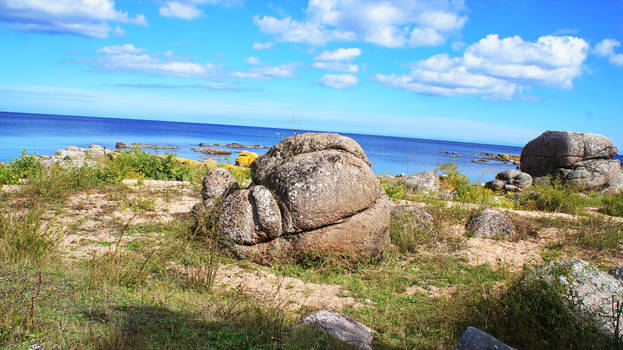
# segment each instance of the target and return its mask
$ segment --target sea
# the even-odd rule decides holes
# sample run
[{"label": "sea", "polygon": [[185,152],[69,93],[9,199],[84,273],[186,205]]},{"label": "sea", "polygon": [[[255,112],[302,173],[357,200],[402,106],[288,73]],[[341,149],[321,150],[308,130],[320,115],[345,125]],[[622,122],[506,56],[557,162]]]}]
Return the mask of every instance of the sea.
[{"label": "sea", "polygon": [[[172,153],[179,157],[197,160],[205,159],[207,155],[190,150],[202,143],[218,144],[239,143],[245,145],[261,145],[269,147],[292,135],[296,131],[287,129],[181,122],[58,115],[0,112],[0,161],[5,162],[20,156],[22,151],[43,155],[50,155],[71,145],[83,148],[95,144],[114,150],[117,142],[178,146],[177,150],[145,149],[149,152],[161,154]],[[520,154],[522,147],[401,137],[343,133],[339,134],[351,137],[361,145],[371,162],[373,171],[378,175],[410,174],[423,171],[434,170],[444,163],[455,163],[461,172],[475,182],[492,180],[498,172],[517,167],[498,161],[478,162],[483,158],[482,154]],[[235,152],[228,156],[214,157],[219,161],[233,164],[241,149],[230,149]],[[267,149],[246,149],[259,154],[267,153]],[[297,130],[298,134],[308,130]]]}]

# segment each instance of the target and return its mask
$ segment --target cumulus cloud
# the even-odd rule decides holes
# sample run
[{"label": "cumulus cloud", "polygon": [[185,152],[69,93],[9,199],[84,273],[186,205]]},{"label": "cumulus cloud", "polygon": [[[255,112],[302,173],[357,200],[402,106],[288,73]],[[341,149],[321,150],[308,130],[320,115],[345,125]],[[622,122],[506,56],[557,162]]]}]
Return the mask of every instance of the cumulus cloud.
[{"label": "cumulus cloud", "polygon": [[382,46],[390,47],[419,46],[432,46],[442,44],[452,32],[459,30],[465,25],[467,18],[463,13],[465,9],[463,1],[439,0],[424,0],[420,1],[404,0],[389,0],[381,2],[374,0],[309,0],[304,19],[300,21],[287,17],[280,19],[271,16],[255,17],[254,21],[262,32],[275,35],[278,41],[307,43],[313,45],[323,45],[331,41],[343,41],[362,40]]},{"label": "cumulus cloud", "polygon": [[169,1],[163,6],[159,8],[159,12],[162,16],[171,18],[172,17],[190,20],[194,19],[203,15],[203,11],[191,4],[184,3],[177,1]]},{"label": "cumulus cloud", "polygon": [[[29,0],[0,0],[0,21],[15,23],[9,28],[20,31],[35,32],[55,34],[67,34],[99,38],[107,38],[112,29],[108,22],[128,23],[145,26],[147,22],[143,14],[131,17],[128,13],[116,10],[114,0],[61,0],[51,1]],[[116,26],[114,34],[120,34]]]},{"label": "cumulus cloud", "polygon": [[208,63],[201,64],[184,60],[176,60],[170,55],[165,55],[165,60],[159,57],[151,54],[144,49],[138,48],[131,44],[126,44],[122,45],[107,46],[97,51],[104,55],[96,60],[100,63],[95,69],[102,71],[117,72],[133,72],[168,75],[183,77],[213,77],[223,68],[219,65]]},{"label": "cumulus cloud", "polygon": [[348,73],[357,73],[359,70],[359,66],[355,64],[350,64],[342,62],[336,61],[321,61],[319,62],[314,62],[312,65],[313,68],[331,70]]},{"label": "cumulus cloud", "polygon": [[358,48],[340,48],[333,51],[325,51],[315,58],[315,60],[322,61],[349,61],[361,55],[361,50]]},{"label": "cumulus cloud", "polygon": [[615,53],[615,49],[621,45],[620,42],[614,39],[605,39],[598,43],[597,43],[593,49],[593,53],[596,55],[608,58],[611,63],[617,65],[623,65],[623,54],[619,54]]},{"label": "cumulus cloud", "polygon": [[321,85],[337,89],[345,89],[353,86],[358,83],[357,79],[354,75],[348,74],[326,74],[317,82]]},{"label": "cumulus cloud", "polygon": [[385,85],[418,93],[447,96],[470,94],[481,94],[492,98],[507,99],[534,85],[568,89],[572,88],[573,80],[582,73],[582,65],[586,58],[589,46],[583,39],[570,36],[542,36],[535,42],[525,41],[517,36],[500,39],[497,34],[491,34],[476,43],[467,47],[462,57],[450,57],[446,54],[440,54],[411,64],[411,74],[377,74],[376,79]]},{"label": "cumulus cloud", "polygon": [[276,66],[264,65],[260,67],[256,67],[246,71],[240,72],[234,72],[230,75],[237,78],[252,79],[256,79],[267,80],[277,78],[290,78],[295,77],[295,68],[300,64],[296,63],[291,63],[287,64],[279,65]]},{"label": "cumulus cloud", "polygon": [[254,42],[253,47],[254,50],[264,50],[271,49],[274,45],[274,43],[272,42],[258,43],[260,42]]}]

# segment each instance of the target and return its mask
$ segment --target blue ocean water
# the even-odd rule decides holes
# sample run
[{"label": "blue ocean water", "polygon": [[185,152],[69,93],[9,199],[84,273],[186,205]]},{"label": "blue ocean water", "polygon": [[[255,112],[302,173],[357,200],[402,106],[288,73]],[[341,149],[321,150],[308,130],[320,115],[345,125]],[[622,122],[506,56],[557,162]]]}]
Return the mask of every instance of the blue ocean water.
[{"label": "blue ocean water", "polygon": [[[53,154],[57,150],[72,145],[79,147],[88,147],[91,143],[114,149],[116,142],[167,145],[174,145],[181,148],[172,152],[180,157],[200,160],[207,157],[203,154],[192,151],[191,147],[198,147],[199,143],[217,143],[224,144],[236,142],[249,145],[258,144],[270,146],[293,134],[293,130],[270,128],[160,121],[17,113],[0,112],[0,161],[6,162],[18,156],[22,150],[43,155]],[[482,152],[496,154],[501,153],[518,154],[522,151],[520,147],[396,137],[341,133],[358,141],[370,159],[374,172],[379,175],[405,173],[409,174],[427,170],[433,170],[441,163],[455,162],[463,172],[474,181],[483,181],[492,179],[498,171],[515,168],[515,166],[494,161],[484,164],[472,162],[474,155]],[[224,157],[220,160],[233,163],[237,155],[236,151],[229,157]],[[265,153],[267,149],[249,149],[259,154]],[[165,150],[153,151],[164,155]]]}]

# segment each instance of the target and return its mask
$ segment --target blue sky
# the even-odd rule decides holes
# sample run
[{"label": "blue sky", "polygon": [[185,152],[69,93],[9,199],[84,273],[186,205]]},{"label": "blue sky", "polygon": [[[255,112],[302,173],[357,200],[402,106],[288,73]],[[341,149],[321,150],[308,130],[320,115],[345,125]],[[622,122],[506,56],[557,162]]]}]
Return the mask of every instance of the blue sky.
[{"label": "blue sky", "polygon": [[600,133],[610,137],[620,149],[623,144],[623,0],[579,1],[487,1],[405,0],[399,1],[339,0],[281,1],[221,0],[54,0],[0,0],[0,110],[10,111],[233,124],[350,132],[521,145],[546,130],[569,130]]}]

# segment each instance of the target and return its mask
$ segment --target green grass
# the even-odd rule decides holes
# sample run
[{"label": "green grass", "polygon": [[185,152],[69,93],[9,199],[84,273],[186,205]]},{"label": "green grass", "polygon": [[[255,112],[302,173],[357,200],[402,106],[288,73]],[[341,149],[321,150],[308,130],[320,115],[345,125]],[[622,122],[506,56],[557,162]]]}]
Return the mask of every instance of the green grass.
[{"label": "green grass", "polygon": [[623,191],[621,191],[616,195],[606,195],[602,200],[602,204],[601,211],[606,214],[614,216],[623,217]]}]

